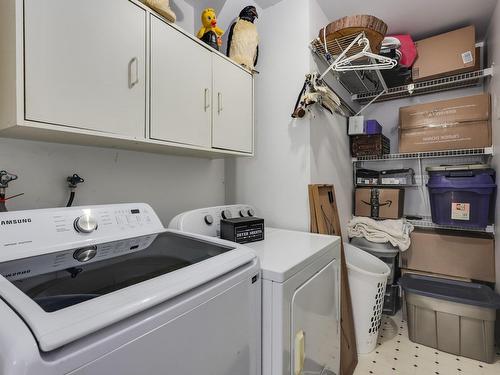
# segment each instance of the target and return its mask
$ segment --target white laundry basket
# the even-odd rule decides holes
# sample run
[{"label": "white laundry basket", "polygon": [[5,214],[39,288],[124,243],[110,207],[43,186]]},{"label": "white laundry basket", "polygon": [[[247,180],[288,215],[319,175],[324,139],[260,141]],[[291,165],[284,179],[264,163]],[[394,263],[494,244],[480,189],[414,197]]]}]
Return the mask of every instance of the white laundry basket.
[{"label": "white laundry basket", "polygon": [[357,350],[359,354],[365,354],[373,351],[376,347],[382,312],[387,279],[390,273],[390,268],[383,262],[374,256],[352,245],[345,243],[345,252],[350,290],[352,302]]}]

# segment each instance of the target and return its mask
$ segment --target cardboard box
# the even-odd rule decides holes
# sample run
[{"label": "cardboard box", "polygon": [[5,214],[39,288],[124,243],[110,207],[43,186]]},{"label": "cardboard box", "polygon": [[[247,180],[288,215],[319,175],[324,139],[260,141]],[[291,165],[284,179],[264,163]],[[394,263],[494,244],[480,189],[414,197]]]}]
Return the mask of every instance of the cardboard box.
[{"label": "cardboard box", "polygon": [[490,147],[492,143],[491,122],[491,109],[490,96],[486,94],[471,96],[422,104],[400,108],[400,123],[399,152],[418,152]]},{"label": "cardboard box", "polygon": [[404,208],[404,189],[378,188],[357,188],[355,191],[355,216],[359,216],[386,219],[398,219],[402,217]]},{"label": "cardboard box", "polygon": [[476,51],[475,47],[476,39],[474,26],[467,27],[418,41],[415,44],[418,52],[418,56],[412,68],[412,77],[415,82],[432,79],[472,71],[476,68]]},{"label": "cardboard box", "polygon": [[409,249],[402,253],[401,259],[402,267],[408,269],[474,280],[490,282],[495,282],[495,255],[494,240],[492,236],[479,233],[463,233],[451,234],[445,231],[425,230],[415,230],[411,236],[411,245]]}]

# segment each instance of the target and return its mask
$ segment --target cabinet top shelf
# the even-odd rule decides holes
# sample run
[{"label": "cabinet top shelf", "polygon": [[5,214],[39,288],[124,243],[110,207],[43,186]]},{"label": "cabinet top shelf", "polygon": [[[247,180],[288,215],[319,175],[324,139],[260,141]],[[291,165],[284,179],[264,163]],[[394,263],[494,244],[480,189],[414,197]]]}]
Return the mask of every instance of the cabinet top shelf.
[{"label": "cabinet top shelf", "polygon": [[439,158],[467,156],[472,156],[493,155],[494,151],[493,147],[488,147],[486,148],[467,149],[455,150],[435,151],[412,153],[406,153],[388,154],[381,157],[375,156],[365,156],[357,157],[352,159],[353,162],[375,162],[389,160],[411,160],[426,159]]}]

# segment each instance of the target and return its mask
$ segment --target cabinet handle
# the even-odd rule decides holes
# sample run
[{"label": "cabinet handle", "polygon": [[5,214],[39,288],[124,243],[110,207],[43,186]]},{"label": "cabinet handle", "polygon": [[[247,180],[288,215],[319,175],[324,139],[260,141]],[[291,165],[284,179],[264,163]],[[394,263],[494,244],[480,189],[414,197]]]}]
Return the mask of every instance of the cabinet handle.
[{"label": "cabinet handle", "polygon": [[218,111],[219,115],[223,110],[222,99],[222,93],[219,92],[218,95]]},{"label": "cabinet handle", "polygon": [[[133,57],[130,61],[128,65],[128,75],[129,89],[133,89],[132,88],[139,83],[139,68],[138,59],[137,57]],[[134,67],[135,65],[135,69],[133,69]]]},{"label": "cabinet handle", "polygon": [[209,89],[207,88],[205,88],[204,93],[204,109],[206,113],[207,111],[210,107],[211,106],[209,100]]}]

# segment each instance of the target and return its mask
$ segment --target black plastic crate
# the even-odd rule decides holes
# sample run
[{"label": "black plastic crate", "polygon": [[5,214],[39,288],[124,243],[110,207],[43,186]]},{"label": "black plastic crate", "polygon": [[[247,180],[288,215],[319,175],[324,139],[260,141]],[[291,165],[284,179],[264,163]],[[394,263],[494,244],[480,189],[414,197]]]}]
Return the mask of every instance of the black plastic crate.
[{"label": "black plastic crate", "polygon": [[391,285],[387,286],[385,295],[384,297],[383,314],[393,316],[399,311],[401,307],[400,286],[398,285]]}]

